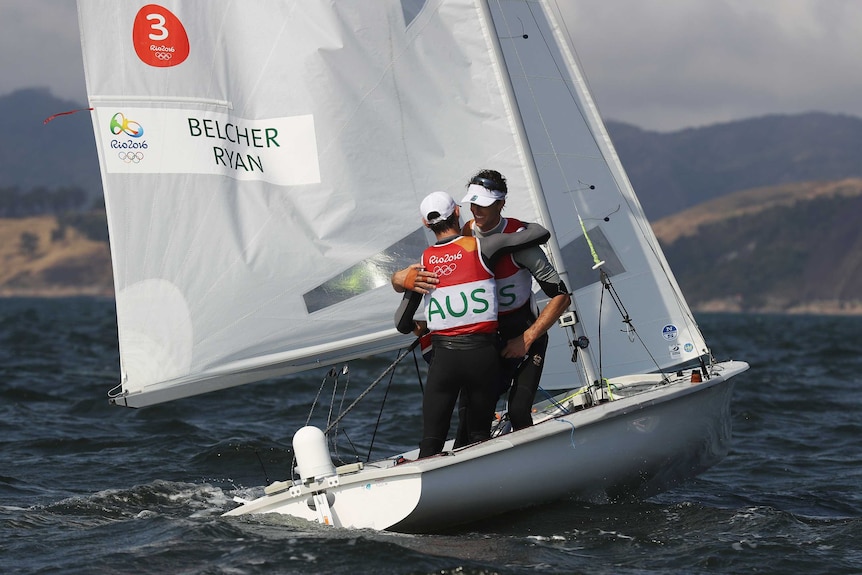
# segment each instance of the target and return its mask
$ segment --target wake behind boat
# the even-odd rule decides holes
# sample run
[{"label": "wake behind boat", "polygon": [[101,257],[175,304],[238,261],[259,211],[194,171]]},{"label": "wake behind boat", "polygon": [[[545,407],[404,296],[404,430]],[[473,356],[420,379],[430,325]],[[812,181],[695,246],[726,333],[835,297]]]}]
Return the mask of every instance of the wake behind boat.
[{"label": "wake behind boat", "polygon": [[274,511],[338,526],[425,532],[562,497],[611,498],[648,495],[670,488],[721,460],[729,448],[731,378],[749,367],[744,362],[716,362],[672,274],[609,139],[580,70],[558,6],[548,1],[431,0],[322,3],[262,1],[240,6],[226,0],[117,3],[112,0],[78,0],[88,90],[104,188],[114,268],[122,381],[108,396],[114,404],[141,407],[365,357],[412,344],[391,325],[400,296],[389,287],[389,274],[413,262],[432,239],[420,225],[415,208],[426,193],[439,188],[457,197],[471,173],[492,166],[508,178],[507,210],[524,221],[536,221],[552,232],[548,255],[573,293],[573,308],[550,333],[542,386],[558,395],[536,406],[535,426],[417,462],[414,452],[335,468],[327,445],[338,438],[308,427],[296,436],[297,475],[267,486],[265,496],[228,511],[227,516]]}]

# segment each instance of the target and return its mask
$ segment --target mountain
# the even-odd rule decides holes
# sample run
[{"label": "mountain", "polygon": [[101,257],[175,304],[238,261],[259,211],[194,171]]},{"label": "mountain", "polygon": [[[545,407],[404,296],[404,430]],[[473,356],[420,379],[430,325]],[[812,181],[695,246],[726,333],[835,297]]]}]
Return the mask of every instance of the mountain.
[{"label": "mountain", "polygon": [[[653,227],[681,287],[694,311],[862,314],[862,231],[857,222],[862,209],[862,179],[848,179],[843,181],[798,183],[741,191],[717,198],[655,222]],[[0,258],[5,264],[0,270],[0,295],[112,295],[110,256],[106,241],[98,241],[106,226],[103,211],[71,218],[53,216],[0,220]]]},{"label": "mountain", "polygon": [[717,198],[655,222],[653,228],[683,291],[694,308],[703,311],[748,311],[794,313],[862,313],[862,231],[859,226],[859,216],[862,212],[862,178],[834,182],[797,183],[742,191]]},{"label": "mountain", "polygon": [[90,114],[86,111],[57,117],[45,125],[44,120],[55,114],[82,108],[82,104],[56,98],[46,89],[25,89],[0,97],[0,188],[18,188],[25,192],[35,188],[77,187],[83,189],[92,199],[101,194],[101,181]]},{"label": "mountain", "polygon": [[608,122],[607,127],[619,155],[648,217],[652,221],[729,193],[752,188],[796,182],[819,181],[833,181],[862,176],[862,119],[850,116],[819,113],[797,115],[773,115],[669,133],[648,132],[626,124]]},{"label": "mountain", "polygon": [[[792,116],[770,116],[669,133],[650,132],[629,125],[608,121],[608,128],[619,154],[684,292],[695,310],[862,313],[862,234],[857,221],[862,209],[862,119],[847,116],[813,113]],[[0,192],[14,187],[23,190],[75,186],[101,198],[101,185],[90,116],[87,112],[59,116],[45,125],[44,118],[82,106],[52,97],[47,90],[31,89],[0,97]],[[103,212],[0,220],[0,295],[111,294],[112,286],[109,251],[103,240],[106,229]],[[50,194],[40,193],[27,208],[47,204]],[[55,193],[54,202],[65,197]]]},{"label": "mountain", "polygon": [[[113,280],[108,243],[102,239],[94,239],[84,226],[68,225],[61,216],[39,216],[26,218],[0,219],[0,259],[4,264],[0,269],[0,296],[36,296],[113,295]],[[103,229],[107,225],[104,213],[92,214],[96,219],[101,218]]]},{"label": "mountain", "polygon": [[[850,116],[819,113],[797,115],[774,115],[666,133],[652,132],[619,122],[607,121],[608,130],[647,215],[652,221],[726,194],[746,189],[794,182],[831,181],[862,176],[862,119]],[[40,186],[51,188],[62,186],[81,187],[94,200],[102,193],[92,125],[88,111],[59,116],[45,125],[43,120],[55,114],[82,108],[83,104],[55,98],[47,89],[24,89],[0,97],[0,188],[17,187],[25,191]]]}]

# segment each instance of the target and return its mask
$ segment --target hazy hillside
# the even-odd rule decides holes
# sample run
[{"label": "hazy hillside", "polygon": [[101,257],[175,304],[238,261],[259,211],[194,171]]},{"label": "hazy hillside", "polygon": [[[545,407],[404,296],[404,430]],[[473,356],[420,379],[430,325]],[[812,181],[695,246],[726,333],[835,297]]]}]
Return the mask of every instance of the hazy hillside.
[{"label": "hazy hillside", "polygon": [[859,225],[859,216],[862,212],[862,178],[838,182],[798,184],[741,191],[703,204],[657,222],[653,226],[664,248],[668,261],[689,301],[700,310],[834,313],[862,313],[862,229]]},{"label": "hazy hillside", "polygon": [[38,187],[80,187],[93,197],[101,193],[101,182],[92,125],[89,112],[61,116],[44,125],[44,120],[54,114],[80,108],[85,104],[55,98],[45,89],[29,89],[14,92],[0,98],[0,188],[17,187],[25,191]]},{"label": "hazy hillside", "polygon": [[723,195],[740,190],[795,182],[818,181],[835,181],[852,177],[862,177],[862,119],[850,116],[810,113],[790,116],[770,116],[669,133],[647,132],[627,125],[609,122],[608,129],[617,150],[647,215],[651,221]]},{"label": "hazy hillside", "polygon": [[[670,133],[653,133],[610,121],[608,128],[646,211],[666,249],[667,257],[694,309],[781,311],[862,311],[862,235],[857,221],[862,211],[862,179],[862,164],[862,118],[813,113],[795,116],[772,116]],[[82,106],[34,89],[19,91],[0,98],[0,193],[0,201],[18,202],[21,194],[36,190],[30,198],[58,201],[75,190],[52,194],[37,190],[77,187],[100,199],[101,186],[90,117],[87,112],[61,116],[46,125],[44,118]],[[0,295],[55,295],[81,293],[111,294],[112,287],[109,252],[104,241],[104,214],[55,217],[0,220]],[[30,215],[33,211],[9,208],[4,213]]]},{"label": "hazy hillside", "polygon": [[[71,226],[62,224],[54,215],[13,219],[0,219],[0,296],[28,296],[113,295],[113,283],[108,242],[91,239],[83,232]],[[105,214],[96,214],[104,220]]]},{"label": "hazy hillside", "polygon": [[[654,228],[665,249],[666,255],[692,307],[697,311],[752,311],[786,313],[862,313],[862,229],[857,222],[862,211],[862,178],[838,182],[793,184],[743,191],[719,198],[656,222]],[[0,295],[40,295],[111,294],[112,284],[108,244],[87,238],[104,226],[104,214],[90,214],[90,220],[63,225],[54,217],[0,220]]]},{"label": "hazy hillside", "polygon": [[[653,221],[722,195],[744,189],[802,181],[834,181],[850,177],[862,177],[862,119],[848,116],[811,113],[791,116],[771,116],[667,133],[649,132],[629,125],[608,121],[608,129],[648,217]],[[0,188],[16,186],[25,191],[37,187],[79,186],[95,197],[102,192],[90,114],[85,112],[61,116],[44,125],[44,119],[54,114],[78,108],[86,105],[55,98],[45,89],[27,89],[0,97]]]}]

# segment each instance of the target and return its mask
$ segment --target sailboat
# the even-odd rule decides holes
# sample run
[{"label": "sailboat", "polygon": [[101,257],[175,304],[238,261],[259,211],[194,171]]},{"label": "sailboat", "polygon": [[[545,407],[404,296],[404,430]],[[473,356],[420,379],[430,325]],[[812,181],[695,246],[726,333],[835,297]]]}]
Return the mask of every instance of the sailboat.
[{"label": "sailboat", "polygon": [[390,288],[389,274],[415,261],[432,239],[418,217],[418,202],[433,189],[460,197],[470,176],[483,167],[501,171],[508,181],[507,213],[552,231],[547,253],[573,293],[573,307],[551,331],[542,385],[548,396],[534,406],[534,426],[513,433],[499,428],[492,439],[419,460],[409,451],[377,460],[334,465],[329,448],[331,430],[307,425],[295,434],[296,473],[267,485],[257,499],[239,500],[225,515],[279,513],[337,527],[425,533],[566,497],[609,500],[650,495],[670,489],[722,460],[729,448],[732,378],[749,368],[743,361],[715,360],[672,273],[609,138],[580,67],[559,6],[551,0],[388,0],[335,2],[260,0],[139,1],[77,0],[85,70],[105,197],[114,270],[121,381],[107,396],[114,405],[138,408],[411,347],[414,337],[398,333],[391,318],[402,297]]}]

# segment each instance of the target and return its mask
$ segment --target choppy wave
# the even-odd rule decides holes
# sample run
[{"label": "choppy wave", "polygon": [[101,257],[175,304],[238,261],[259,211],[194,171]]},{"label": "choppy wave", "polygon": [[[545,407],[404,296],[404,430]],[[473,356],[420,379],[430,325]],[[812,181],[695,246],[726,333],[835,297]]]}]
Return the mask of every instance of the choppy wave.
[{"label": "choppy wave", "polygon": [[[695,481],[646,501],[608,504],[567,501],[497,517],[444,534],[420,536],[329,528],[282,516],[220,517],[239,498],[253,498],[266,482],[286,478],[293,463],[291,436],[309,417],[308,406],[323,381],[323,371],[136,411],[108,406],[104,395],[118,380],[116,331],[111,300],[78,298],[67,300],[3,300],[0,316],[0,573],[185,573],[258,573],[565,574],[748,573],[862,574],[862,470],[859,466],[862,398],[862,318],[711,315],[698,318],[717,357],[748,360],[753,368],[738,378],[733,399],[733,440],[728,458]],[[341,424],[352,441],[338,447],[345,460],[385,455],[414,447],[420,423],[418,385],[406,382],[412,369],[405,367],[386,397],[387,412],[380,414],[384,390]],[[350,387],[358,393],[390,362],[384,359],[352,365]]]}]

